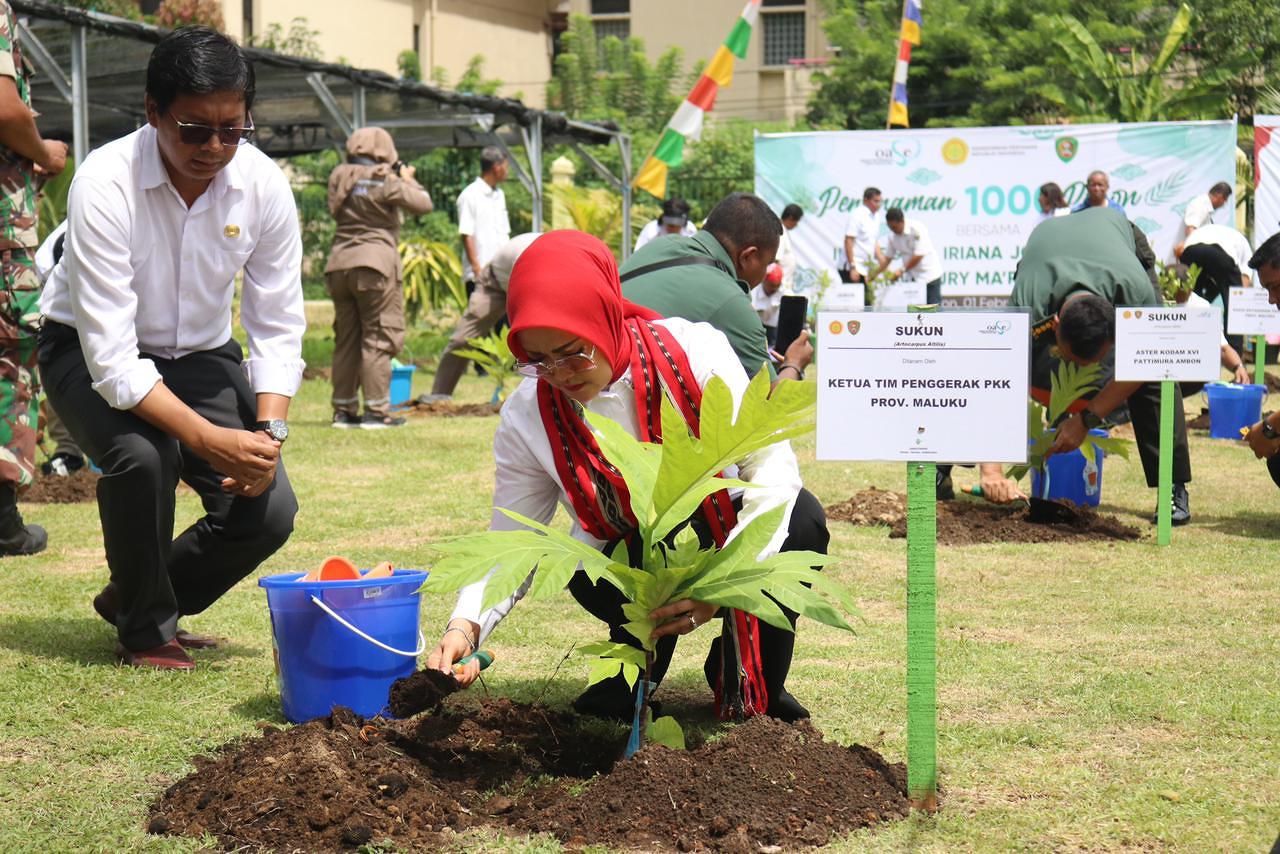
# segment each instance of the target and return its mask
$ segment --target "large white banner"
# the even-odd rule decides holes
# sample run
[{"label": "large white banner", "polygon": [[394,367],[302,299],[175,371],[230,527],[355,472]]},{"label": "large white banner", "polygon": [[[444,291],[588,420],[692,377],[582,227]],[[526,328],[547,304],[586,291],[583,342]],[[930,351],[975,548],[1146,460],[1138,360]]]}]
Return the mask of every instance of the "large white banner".
[{"label": "large white banner", "polygon": [[[1111,197],[1147,235],[1160,259],[1171,259],[1173,246],[1184,238],[1182,220],[1187,204],[1221,180],[1234,184],[1236,127],[1232,121],[758,134],[755,142],[756,192],[776,210],[797,202],[806,214],[791,235],[799,260],[797,290],[813,297],[825,281],[838,281],[836,271],[843,262],[843,243],[851,213],[859,206],[866,186],[882,190],[884,207],[900,207],[927,227],[941,262],[945,303],[966,306],[1002,305],[1011,289],[1022,245],[1043,216],[1038,205],[1038,187],[1047,182],[1059,183],[1072,207],[1085,199],[1086,176],[1095,169],[1108,172]],[[1213,221],[1230,224],[1233,204],[1217,210]]]},{"label": "large white banner", "polygon": [[1254,115],[1255,199],[1253,245],[1256,249],[1263,241],[1280,231],[1280,116]]}]

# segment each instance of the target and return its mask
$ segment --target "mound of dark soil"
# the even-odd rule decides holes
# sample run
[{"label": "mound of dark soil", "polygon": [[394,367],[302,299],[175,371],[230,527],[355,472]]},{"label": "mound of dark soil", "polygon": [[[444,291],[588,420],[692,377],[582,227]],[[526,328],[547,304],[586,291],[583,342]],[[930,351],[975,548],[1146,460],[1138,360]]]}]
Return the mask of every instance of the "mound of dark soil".
[{"label": "mound of dark soil", "polygon": [[1201,413],[1197,416],[1186,421],[1188,429],[1194,429],[1208,431],[1211,426],[1209,412],[1207,408],[1202,407]]},{"label": "mound of dark soil", "polygon": [[501,408],[501,404],[487,403],[483,404],[465,403],[457,403],[450,401],[444,401],[432,403],[424,403],[414,400],[403,406],[394,408],[396,413],[413,417],[417,416],[426,417],[483,417],[497,414]]},{"label": "mound of dark soil", "polygon": [[19,501],[23,503],[33,503],[56,504],[92,502],[96,500],[96,489],[100,474],[86,469],[79,470],[67,476],[38,476],[30,487],[20,496]]},{"label": "mound of dark soil", "polygon": [[149,833],[193,836],[211,832],[225,848],[334,851],[383,842],[407,850],[439,850],[459,831],[484,824],[513,833],[547,832],[569,845],[601,844],[614,848],[756,852],[823,844],[837,834],[906,815],[905,770],[866,748],[828,744],[812,726],[757,718],[729,731],[723,739],[686,752],[653,746],[616,765],[626,734],[543,708],[493,699],[459,714],[458,708],[408,721],[363,720],[340,708],[329,718],[284,730],[267,726],[261,736],[227,744],[214,757],[196,757],[196,771],[173,785],[151,806]]},{"label": "mound of dark soil", "polygon": [[[1076,507],[1070,523],[1049,524],[1032,520],[1025,506],[999,506],[978,500],[960,499],[937,502],[937,543],[944,545],[965,545],[994,542],[1064,542],[1134,540],[1143,536],[1140,530],[1088,507]],[[890,527],[890,538],[906,538],[905,495],[872,488],[861,491],[846,501],[826,508],[828,517],[853,524]]]}]

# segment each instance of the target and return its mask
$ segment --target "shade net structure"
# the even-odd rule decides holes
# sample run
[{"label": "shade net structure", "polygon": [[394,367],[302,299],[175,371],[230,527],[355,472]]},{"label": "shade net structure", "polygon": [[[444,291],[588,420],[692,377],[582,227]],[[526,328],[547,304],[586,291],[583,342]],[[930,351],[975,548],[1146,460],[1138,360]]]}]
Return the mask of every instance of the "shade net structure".
[{"label": "shade net structure", "polygon": [[[253,114],[256,146],[276,158],[341,147],[353,128],[375,124],[390,131],[401,154],[411,156],[437,147],[470,148],[497,145],[507,150],[514,171],[534,199],[534,222],[542,222],[543,151],[546,146],[569,145],[623,197],[624,234],[630,234],[630,138],[611,123],[576,122],[557,112],[531,108],[514,99],[452,91],[370,70],[245,48],[255,66],[257,94]],[[169,31],[151,25],[36,0],[10,0],[19,21],[19,40],[35,72],[31,95],[43,136],[71,141],[77,162],[94,147],[136,130],[146,120],[143,105],[146,66],[153,46]],[[624,173],[615,175],[591,153],[591,147],[618,145]],[[523,148],[524,159],[514,154]]]}]

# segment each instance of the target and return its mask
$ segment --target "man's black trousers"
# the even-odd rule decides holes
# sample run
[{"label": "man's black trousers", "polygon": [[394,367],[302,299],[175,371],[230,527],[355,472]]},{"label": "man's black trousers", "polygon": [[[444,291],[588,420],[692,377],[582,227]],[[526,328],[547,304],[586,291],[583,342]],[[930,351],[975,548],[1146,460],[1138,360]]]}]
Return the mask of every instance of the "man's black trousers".
[{"label": "man's black trousers", "polygon": [[[281,460],[273,484],[258,498],[231,495],[221,488],[222,475],[177,440],[128,411],[114,409],[94,390],[75,329],[47,321],[39,342],[39,364],[47,395],[80,446],[103,469],[97,493],[108,566],[122,602],[116,625],[121,643],[130,650],[147,650],[173,639],[179,616],[200,613],[283,545],[292,531],[297,504]],[[257,420],[255,397],[240,367],[243,356],[241,346],[233,339],[221,347],[170,360],[151,356],[169,391],[216,426],[248,428]],[[180,479],[200,495],[206,514],[174,539],[175,490]]]}]

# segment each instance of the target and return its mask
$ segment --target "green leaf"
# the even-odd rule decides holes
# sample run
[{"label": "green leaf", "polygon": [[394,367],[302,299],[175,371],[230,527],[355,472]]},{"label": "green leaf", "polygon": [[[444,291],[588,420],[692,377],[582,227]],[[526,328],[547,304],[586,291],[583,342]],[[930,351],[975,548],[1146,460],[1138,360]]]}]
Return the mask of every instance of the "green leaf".
[{"label": "green leaf", "polygon": [[686,745],[683,731],[678,722],[672,716],[663,716],[653,721],[648,727],[647,731],[649,743],[658,744],[676,750],[686,750]]},{"label": "green leaf", "polygon": [[611,678],[619,673],[623,667],[623,662],[616,659],[597,658],[590,661],[588,665],[588,686]]},{"label": "green leaf", "polygon": [[631,506],[642,529],[646,529],[652,525],[652,497],[662,455],[661,445],[640,442],[619,424],[611,419],[588,410],[586,416],[604,456],[619,472],[626,483],[631,500]]},{"label": "green leaf", "polygon": [[1089,392],[1097,390],[1098,386],[1097,382],[1101,374],[1101,365],[1097,363],[1081,366],[1064,359],[1059,361],[1058,367],[1051,377],[1050,404],[1048,408],[1048,420],[1050,424],[1056,423],[1072,404]]},{"label": "green leaf", "polygon": [[683,426],[683,418],[664,396],[662,414],[664,443],[658,478],[653,495],[656,519],[649,542],[660,539],[690,516],[707,493],[707,481],[729,465],[742,462],[749,454],[781,441],[803,435],[810,431],[816,407],[816,388],[812,383],[780,382],[770,396],[770,381],[767,371],[761,370],[745,390],[735,421],[732,395],[724,381],[714,376],[704,389],[700,417],[700,438],[693,437]]},{"label": "green leaf", "polygon": [[645,652],[630,645],[604,641],[585,644],[577,647],[577,651],[586,655],[594,655],[627,663],[639,668],[643,668],[645,664]]}]

